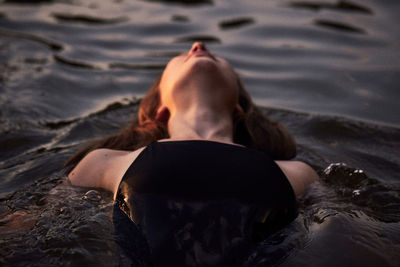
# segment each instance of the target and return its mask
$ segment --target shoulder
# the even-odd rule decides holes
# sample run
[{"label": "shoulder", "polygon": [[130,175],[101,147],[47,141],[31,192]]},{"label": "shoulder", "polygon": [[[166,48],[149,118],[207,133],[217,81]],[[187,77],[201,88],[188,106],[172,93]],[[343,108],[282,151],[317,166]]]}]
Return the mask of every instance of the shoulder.
[{"label": "shoulder", "polygon": [[297,196],[301,196],[305,191],[308,185],[314,182],[319,180],[319,176],[312,167],[305,163],[300,161],[276,161],[277,164],[281,169],[286,176],[290,183],[296,195]]},{"label": "shoulder", "polygon": [[69,174],[68,176],[72,184],[79,186],[97,187],[101,187],[101,179],[104,175],[106,170],[111,166],[116,163],[115,161],[119,158],[128,154],[130,152],[124,151],[115,150],[107,149],[97,149],[88,153],[75,167]]},{"label": "shoulder", "polygon": [[87,187],[96,187],[105,189],[115,193],[122,177],[130,165],[140,152],[142,149],[137,150],[132,152],[128,151],[105,149],[96,149],[87,154],[75,167],[69,174],[68,177],[73,185]]}]

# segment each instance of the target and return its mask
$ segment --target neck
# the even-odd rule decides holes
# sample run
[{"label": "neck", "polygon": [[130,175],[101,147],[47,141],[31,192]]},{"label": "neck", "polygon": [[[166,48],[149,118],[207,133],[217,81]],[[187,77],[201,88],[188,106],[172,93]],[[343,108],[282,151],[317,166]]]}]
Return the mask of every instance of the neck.
[{"label": "neck", "polygon": [[168,125],[171,140],[190,140],[201,139],[229,143],[233,143],[233,128],[232,115],[228,112],[219,110],[219,111],[204,107],[196,106],[191,106],[189,110],[183,111],[177,111],[172,114],[171,115]]}]

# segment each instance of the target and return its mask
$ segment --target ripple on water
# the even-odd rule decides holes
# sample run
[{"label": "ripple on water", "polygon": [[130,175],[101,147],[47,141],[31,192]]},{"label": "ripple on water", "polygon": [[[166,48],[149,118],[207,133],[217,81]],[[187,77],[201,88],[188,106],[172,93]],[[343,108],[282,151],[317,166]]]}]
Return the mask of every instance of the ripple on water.
[{"label": "ripple on water", "polygon": [[179,43],[192,43],[198,41],[200,41],[206,43],[221,43],[221,40],[218,38],[214,36],[208,35],[191,35],[187,36],[184,36],[176,38],[174,42]]},{"label": "ripple on water", "polygon": [[[43,179],[44,184],[36,184],[36,188],[33,192],[31,187],[22,188],[8,201],[11,212],[0,224],[3,235],[1,240],[7,242],[7,249],[0,250],[1,256],[1,262],[16,262],[20,265],[31,263],[40,264],[70,264],[75,265],[96,263],[102,266],[117,266],[119,261],[113,234],[114,229],[111,221],[112,201],[109,193],[79,188],[59,183],[65,178],[58,176],[46,181]],[[26,203],[23,210],[18,209],[22,202]],[[25,200],[28,191],[30,196],[29,200]],[[48,187],[42,185],[51,185],[54,189]]]},{"label": "ripple on water", "polygon": [[186,6],[190,6],[205,5],[211,5],[215,2],[212,0],[147,0],[145,1],[154,2],[158,2],[170,4],[178,4]]},{"label": "ripple on water", "polygon": [[115,24],[125,22],[129,20],[127,17],[105,18],[100,17],[96,16],[86,15],[82,14],[82,15],[77,14],[59,13],[52,13],[51,15],[59,21],[62,22],[77,23],[81,23],[91,25],[102,25]]},{"label": "ripple on water", "polygon": [[361,13],[370,14],[372,15],[373,13],[372,9],[366,6],[362,5],[358,3],[347,1],[339,0],[335,2],[337,3],[322,2],[310,1],[297,1],[289,2],[288,6],[295,8],[301,8],[310,9],[316,11],[327,9],[340,11],[353,12],[357,12]]},{"label": "ripple on water", "polygon": [[255,23],[255,21],[253,18],[249,17],[238,17],[240,18],[235,18],[224,20],[220,22],[219,23],[219,27],[224,30],[234,29],[238,28],[251,24]]},{"label": "ripple on water", "polygon": [[58,62],[72,67],[79,68],[83,68],[97,70],[101,69],[100,67],[90,63],[81,61],[79,60],[69,59],[60,55],[56,54],[52,57]]},{"label": "ripple on water", "polygon": [[0,35],[6,36],[9,37],[25,39],[37,42],[45,45],[50,48],[50,49],[55,51],[59,51],[63,49],[63,45],[57,42],[38,35],[31,34],[19,32],[10,31],[2,29],[0,29]]},{"label": "ripple on water", "polygon": [[365,34],[366,32],[364,29],[344,23],[340,22],[323,19],[315,19],[314,22],[315,25],[328,28],[330,29],[334,29],[340,31],[356,33]]}]

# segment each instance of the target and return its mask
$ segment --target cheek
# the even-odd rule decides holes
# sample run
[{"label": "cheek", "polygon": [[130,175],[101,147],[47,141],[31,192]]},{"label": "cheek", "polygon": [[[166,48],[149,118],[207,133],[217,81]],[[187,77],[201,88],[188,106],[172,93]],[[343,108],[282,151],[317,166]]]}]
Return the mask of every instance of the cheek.
[{"label": "cheek", "polygon": [[232,79],[236,79],[237,74],[235,72],[232,67],[226,60],[222,59],[220,59],[220,68],[225,75],[226,78]]},{"label": "cheek", "polygon": [[172,83],[171,78],[173,78],[174,66],[173,62],[170,61],[167,65],[163,72],[160,83],[160,85],[159,85],[161,97],[163,98],[163,95],[165,95],[165,93],[169,88],[171,84]]},{"label": "cheek", "polygon": [[161,79],[159,87],[160,93],[161,104],[165,105],[169,104],[172,93],[174,87],[175,81],[176,76],[174,72],[174,69],[170,68],[169,68],[165,70]]},{"label": "cheek", "polygon": [[179,66],[180,61],[178,58],[174,58],[168,63],[162,75],[162,77],[160,85],[163,87],[169,87],[173,84],[175,79],[179,74]]},{"label": "cheek", "polygon": [[162,80],[160,83],[159,89],[160,97],[160,103],[161,105],[165,105],[167,104],[169,100],[168,99],[168,91],[170,90],[168,86],[167,87],[168,81]]},{"label": "cheek", "polygon": [[237,83],[238,77],[236,73],[228,63],[226,63],[226,65],[224,67],[224,71],[223,71],[227,84],[229,84],[229,87],[234,90],[239,91],[238,85]]}]

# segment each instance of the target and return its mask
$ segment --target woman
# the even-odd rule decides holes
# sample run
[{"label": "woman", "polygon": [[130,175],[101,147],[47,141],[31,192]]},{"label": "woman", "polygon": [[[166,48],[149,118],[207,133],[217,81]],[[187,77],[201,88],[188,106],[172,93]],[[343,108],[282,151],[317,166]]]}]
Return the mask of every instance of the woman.
[{"label": "woman", "polygon": [[296,155],[296,147],[292,137],[281,124],[268,119],[253,104],[233,69],[225,60],[210,53],[203,43],[195,42],[189,52],[172,59],[141,103],[137,120],[118,134],[96,142],[86,148],[70,159],[67,165],[80,161],[68,176],[73,185],[102,188],[113,192],[117,211],[121,211],[135,223],[149,248],[147,261],[162,265],[236,265],[243,261],[245,252],[257,241],[284,226],[297,216],[295,196],[300,196],[309,184],[319,179],[314,170],[306,164],[298,161],[287,161]]}]

